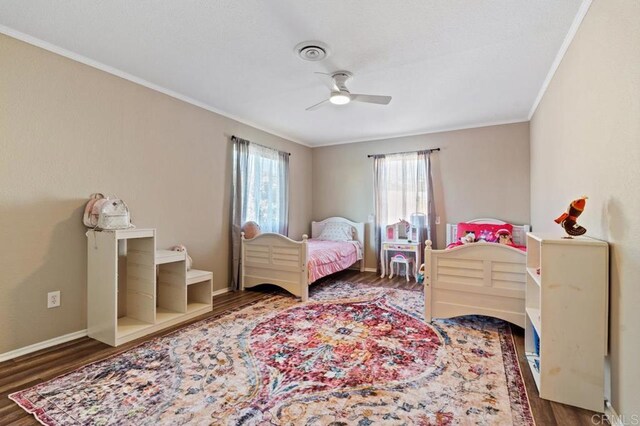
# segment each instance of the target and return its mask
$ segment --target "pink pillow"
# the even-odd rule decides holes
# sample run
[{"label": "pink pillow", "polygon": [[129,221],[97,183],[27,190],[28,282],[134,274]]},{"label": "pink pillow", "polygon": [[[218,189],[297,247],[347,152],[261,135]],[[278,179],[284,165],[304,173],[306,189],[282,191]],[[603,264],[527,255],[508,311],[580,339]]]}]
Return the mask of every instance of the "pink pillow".
[{"label": "pink pillow", "polygon": [[477,240],[484,240],[488,242],[496,242],[497,238],[495,234],[499,229],[507,229],[511,234],[513,231],[513,226],[510,224],[502,224],[498,225],[494,224],[472,223],[466,223],[462,222],[457,224],[457,242],[468,232],[474,232]]}]

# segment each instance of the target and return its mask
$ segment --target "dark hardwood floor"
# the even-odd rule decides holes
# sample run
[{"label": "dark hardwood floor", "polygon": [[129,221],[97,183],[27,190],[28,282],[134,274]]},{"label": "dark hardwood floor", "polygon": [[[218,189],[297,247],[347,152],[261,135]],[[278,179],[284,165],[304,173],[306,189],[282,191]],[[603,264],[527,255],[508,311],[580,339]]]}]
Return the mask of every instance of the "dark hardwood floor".
[{"label": "dark hardwood floor", "polygon": [[[36,419],[6,397],[11,393],[50,379],[78,368],[84,365],[125,351],[145,340],[168,333],[180,327],[176,326],[115,348],[86,337],[0,363],[0,425],[38,425]],[[523,330],[513,325],[514,334],[522,371],[536,423],[541,426],[554,425],[593,425],[591,418],[595,413],[585,410],[540,399],[524,356],[523,341]],[[279,290],[272,286],[263,286],[257,291],[247,291],[223,294],[214,298],[213,312],[199,317],[189,322],[197,321],[208,317],[221,315],[228,311],[267,297]],[[382,279],[373,273],[361,273],[354,271],[345,271],[334,276],[338,278],[376,286],[389,287],[420,291],[423,287],[413,281],[407,283],[404,278]]]}]

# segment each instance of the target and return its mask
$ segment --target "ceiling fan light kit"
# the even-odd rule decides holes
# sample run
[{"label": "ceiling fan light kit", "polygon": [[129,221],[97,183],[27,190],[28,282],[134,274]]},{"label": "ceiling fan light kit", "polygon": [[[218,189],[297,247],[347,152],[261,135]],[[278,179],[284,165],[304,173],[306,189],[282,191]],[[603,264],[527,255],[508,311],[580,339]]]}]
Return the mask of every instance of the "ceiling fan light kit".
[{"label": "ceiling fan light kit", "polygon": [[329,99],[330,102],[335,105],[343,105],[348,104],[351,100],[351,99],[348,93],[336,92],[332,92],[331,96]]},{"label": "ceiling fan light kit", "polygon": [[[352,101],[385,105],[389,104],[391,100],[391,96],[356,94],[352,94],[346,86],[346,82],[354,75],[348,71],[340,70],[329,75],[333,80],[333,89],[330,94],[329,98],[305,109],[308,111],[313,111],[326,104],[329,103],[336,105],[344,105],[348,104]],[[325,73],[316,73],[320,75]]]},{"label": "ceiling fan light kit", "polygon": [[[321,74],[326,76],[330,76],[333,81],[329,98],[311,106],[305,109],[308,111],[313,111],[328,103],[335,105],[346,105],[353,101],[386,105],[392,100],[390,96],[351,94],[346,86],[346,82],[354,76],[350,71],[340,70],[329,74],[318,72],[315,74]],[[329,48],[325,43],[318,41],[306,41],[298,44],[294,49],[297,55],[302,59],[306,61],[320,61],[326,58],[329,54]]]}]

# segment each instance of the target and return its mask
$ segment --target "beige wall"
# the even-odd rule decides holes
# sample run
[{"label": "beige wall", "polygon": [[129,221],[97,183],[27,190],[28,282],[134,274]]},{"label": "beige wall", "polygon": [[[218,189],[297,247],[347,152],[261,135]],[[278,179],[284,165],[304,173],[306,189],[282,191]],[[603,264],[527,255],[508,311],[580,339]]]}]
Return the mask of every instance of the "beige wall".
[{"label": "beige wall", "polygon": [[[230,189],[230,135],[236,135],[291,152],[291,237],[298,238],[309,229],[309,220],[338,215],[364,222],[373,210],[372,160],[366,154],[439,147],[443,150],[433,156],[441,240],[445,223],[490,215],[516,223],[531,223],[536,231],[560,231],[552,220],[565,209],[569,200],[584,193],[591,197],[580,223],[588,228],[588,234],[611,242],[611,340],[612,400],[618,412],[625,415],[640,414],[640,364],[636,361],[640,350],[640,285],[640,225],[636,215],[640,208],[640,44],[640,2],[633,0],[595,0],[530,124],[524,123],[309,149],[64,58],[0,35],[0,241],[4,242],[0,260],[0,353],[86,328],[86,240],[80,218],[86,195],[99,189],[127,200],[137,226],[158,228],[158,247],[186,243],[197,267],[214,270],[214,288],[225,288],[228,281],[228,228]],[[46,310],[46,292],[62,290],[62,307]],[[367,267],[376,266],[369,225]]]},{"label": "beige wall", "polygon": [[[227,288],[228,278],[231,144],[228,139],[232,134],[291,152],[291,237],[298,238],[309,229],[311,214],[311,149],[282,139],[73,61],[7,37],[0,35],[0,238],[3,246],[0,261],[0,353],[86,328],[86,239],[81,221],[83,207],[89,194],[98,191],[116,195],[127,201],[137,227],[157,227],[159,249],[181,243],[186,244],[197,268],[214,271],[214,289]],[[62,307],[46,309],[46,293],[61,289]]]},{"label": "beige wall", "polygon": [[[529,123],[513,124],[431,134],[317,148],[313,149],[313,219],[318,220],[335,215],[344,216],[352,220],[367,222],[369,214],[374,214],[373,179],[373,159],[367,158],[368,154],[388,153],[440,147],[441,151],[433,155],[434,194],[437,201],[436,210],[442,221],[438,231],[440,248],[444,243],[444,227],[447,222],[453,223],[479,217],[494,217],[518,224],[529,223]],[[375,268],[375,258],[372,224],[367,223],[366,267]]]},{"label": "beige wall", "polygon": [[640,2],[633,0],[595,0],[567,52],[531,122],[531,200],[533,225],[536,230],[561,232],[552,220],[565,210],[570,200],[584,194],[590,196],[585,210],[578,222],[588,229],[587,235],[609,241],[611,246],[610,342],[612,377],[612,402],[619,415],[624,413],[631,422],[631,415],[640,415],[640,334],[638,327],[640,323],[640,195]]}]

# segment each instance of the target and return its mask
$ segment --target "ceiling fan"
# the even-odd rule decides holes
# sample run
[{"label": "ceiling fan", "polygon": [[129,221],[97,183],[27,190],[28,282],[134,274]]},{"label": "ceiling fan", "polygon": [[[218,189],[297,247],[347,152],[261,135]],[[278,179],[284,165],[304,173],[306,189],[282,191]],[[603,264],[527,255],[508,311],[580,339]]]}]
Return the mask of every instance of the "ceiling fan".
[{"label": "ceiling fan", "polygon": [[330,96],[329,98],[307,108],[305,109],[308,111],[313,111],[326,104],[329,103],[337,105],[344,105],[349,103],[352,101],[378,104],[385,105],[389,104],[392,98],[391,96],[372,95],[360,94],[353,94],[346,88],[346,82],[354,75],[350,72],[341,70],[331,74],[317,73],[330,76],[333,81]]}]

